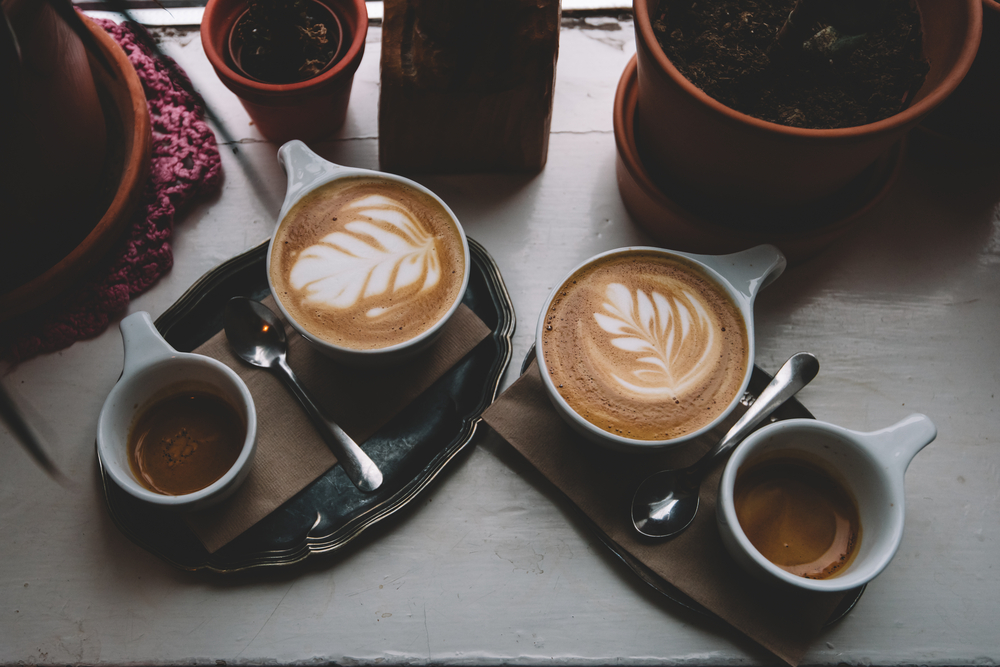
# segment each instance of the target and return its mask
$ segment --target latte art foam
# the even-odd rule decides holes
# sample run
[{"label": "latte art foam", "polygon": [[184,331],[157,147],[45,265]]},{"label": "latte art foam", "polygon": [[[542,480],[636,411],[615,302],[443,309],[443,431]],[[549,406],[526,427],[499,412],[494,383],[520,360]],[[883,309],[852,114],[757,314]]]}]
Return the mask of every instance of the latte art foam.
[{"label": "latte art foam", "polygon": [[457,298],[463,280],[464,266],[462,239],[448,212],[433,198],[408,186],[387,180],[360,178],[338,180],[309,194],[291,209],[280,225],[271,250],[271,277],[283,306],[308,331],[333,344],[356,349],[376,349],[402,343],[426,331],[445,315]]},{"label": "latte art foam", "polygon": [[[303,294],[303,300],[320,308],[335,309],[350,309],[356,307],[365,299],[414,287],[417,294],[432,289],[441,280],[441,267],[434,236],[422,227],[413,214],[384,195],[376,194],[344,207],[340,214],[346,221],[342,230],[325,235],[318,243],[303,250],[293,264],[289,276],[290,285]],[[376,318],[385,314],[390,308],[378,306],[365,311],[365,317]]]},{"label": "latte art foam", "polygon": [[725,410],[741,388],[748,364],[748,335],[737,307],[718,284],[691,263],[660,254],[640,251],[608,257],[580,270],[562,285],[547,312],[542,340],[544,359],[557,390],[575,412],[593,424],[612,433],[640,440],[657,440],[681,437],[710,423]]}]

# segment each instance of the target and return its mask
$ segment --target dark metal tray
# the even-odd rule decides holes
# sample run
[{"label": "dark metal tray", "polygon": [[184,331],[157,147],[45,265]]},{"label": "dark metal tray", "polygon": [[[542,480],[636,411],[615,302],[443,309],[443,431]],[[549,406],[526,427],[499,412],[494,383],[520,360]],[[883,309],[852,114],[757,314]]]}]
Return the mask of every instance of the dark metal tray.
[{"label": "dark metal tray", "polygon": [[[375,494],[362,494],[351,483],[338,465],[223,548],[210,555],[178,514],[153,508],[123,492],[101,468],[105,499],[112,518],[122,532],[143,548],[182,569],[233,572],[261,566],[291,565],[318,553],[329,552],[345,546],[367,528],[395,512],[415,498],[472,439],[481,420],[481,413],[495,398],[502,377],[510,361],[515,320],[514,309],[497,266],[483,246],[469,238],[472,263],[469,287],[462,301],[481,318],[493,333],[397,416],[362,445],[386,476],[386,484]],[[154,323],[166,340],[179,351],[191,351],[222,330],[223,305],[233,296],[245,296],[259,300],[269,295],[265,268],[266,242],[208,272]],[[392,457],[379,455],[392,450]]]}]

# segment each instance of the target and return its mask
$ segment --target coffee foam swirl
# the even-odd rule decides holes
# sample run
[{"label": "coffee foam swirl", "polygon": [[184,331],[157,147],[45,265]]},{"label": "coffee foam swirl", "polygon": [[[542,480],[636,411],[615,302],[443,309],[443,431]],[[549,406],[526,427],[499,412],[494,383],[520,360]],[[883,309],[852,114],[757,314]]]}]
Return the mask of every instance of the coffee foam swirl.
[{"label": "coffee foam swirl", "polygon": [[286,214],[275,234],[270,256],[270,275],[275,296],[290,315],[309,332],[333,344],[354,349],[380,349],[407,341],[426,331],[445,316],[459,297],[465,274],[464,246],[461,233],[449,212],[434,197],[393,180],[361,177],[335,180],[305,196]]},{"label": "coffee foam swirl", "polygon": [[541,346],[551,379],[570,407],[583,418],[607,431],[635,439],[658,440],[680,437],[711,423],[738,394],[747,368],[748,346],[746,331],[738,308],[719,285],[692,264],[657,253],[640,251],[610,256],[580,270],[560,287],[546,314]]},{"label": "coffee foam swirl", "polygon": [[[347,206],[342,213],[352,218],[343,224],[343,230],[326,235],[320,242],[305,249],[293,264],[288,278],[292,287],[303,292],[305,301],[327,308],[345,309],[357,306],[364,299],[417,286],[416,294],[429,290],[439,283],[442,271],[434,236],[422,227],[414,215],[384,195],[374,194]],[[367,308],[365,315],[371,318],[382,316],[393,307],[380,307]]]},{"label": "coffee foam swirl", "polygon": [[710,354],[715,350],[716,337],[708,310],[691,291],[680,285],[674,294],[667,296],[655,290],[649,295],[641,289],[633,291],[619,283],[610,283],[605,290],[606,300],[601,306],[606,313],[594,312],[593,317],[604,331],[617,337],[609,341],[614,347],[637,355],[648,354],[636,358],[634,367],[621,369],[633,377],[633,382],[619,376],[612,366],[608,373],[624,390],[651,399],[674,398],[704,380],[705,376],[714,371],[714,365],[708,363]]}]

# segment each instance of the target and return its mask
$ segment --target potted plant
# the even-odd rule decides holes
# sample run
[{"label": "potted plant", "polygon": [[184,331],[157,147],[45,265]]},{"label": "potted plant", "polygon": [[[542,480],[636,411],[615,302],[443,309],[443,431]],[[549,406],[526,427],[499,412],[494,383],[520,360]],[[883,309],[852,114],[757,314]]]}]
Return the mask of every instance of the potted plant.
[{"label": "potted plant", "polygon": [[[851,185],[867,168],[902,140],[906,133],[954,90],[971,65],[978,44],[981,18],[980,0],[915,0],[922,29],[922,50],[929,66],[922,86],[908,99],[905,108],[881,120],[831,129],[816,129],[758,118],[722,104],[685,77],[659,44],[653,25],[666,5],[692,5],[687,0],[633,0],[636,25],[638,98],[635,120],[636,139],[651,170],[703,198],[722,200],[729,206],[781,212],[820,201]],[[783,46],[775,46],[770,56],[778,60],[797,56]],[[860,0],[867,7],[882,4],[873,0]],[[857,0],[844,1],[840,5],[858,4]]]},{"label": "potted plant", "polygon": [[227,88],[236,94],[261,133],[270,140],[280,143],[292,139],[311,140],[327,135],[340,127],[344,122],[354,75],[363,55],[368,22],[365,0],[208,0],[201,25],[203,49],[217,74]]},{"label": "potted plant", "polygon": [[141,199],[149,167],[151,148],[150,121],[143,86],[123,49],[101,28],[77,12],[68,1],[30,2],[26,0],[3,0],[0,28],[0,116],[4,129],[0,141],[0,234],[0,321],[8,320],[37,307],[75,285],[109,252]]}]

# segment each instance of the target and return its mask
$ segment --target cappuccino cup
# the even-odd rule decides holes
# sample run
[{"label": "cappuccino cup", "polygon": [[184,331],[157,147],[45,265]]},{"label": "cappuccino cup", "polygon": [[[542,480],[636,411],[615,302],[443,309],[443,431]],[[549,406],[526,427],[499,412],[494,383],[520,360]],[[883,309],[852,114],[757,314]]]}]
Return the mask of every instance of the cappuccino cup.
[{"label": "cappuccino cup", "polygon": [[287,174],[287,191],[268,250],[266,264],[270,290],[281,313],[298,333],[322,352],[340,362],[356,366],[382,366],[409,358],[429,346],[461,304],[470,276],[470,254],[465,232],[451,209],[431,191],[410,179],[377,171],[339,166],[318,156],[299,140],[284,143],[277,155]]},{"label": "cappuccino cup", "polygon": [[904,474],[913,457],[936,437],[936,425],[925,415],[914,414],[887,428],[865,434],[811,419],[794,419],[771,423],[752,434],[735,449],[724,470],[719,487],[717,522],[724,546],[740,566],[759,579],[776,585],[821,592],[845,591],[859,587],[877,576],[890,563],[901,541],[904,522]]},{"label": "cappuccino cup", "polygon": [[754,363],[753,303],[759,291],[782,273],[787,261],[776,247],[764,244],[739,253],[717,256],[692,254],[651,247],[628,247],[604,252],[575,267],[548,296],[536,326],[536,351],[544,387],[557,412],[577,432],[596,443],[620,450],[643,451],[673,446],[700,436],[718,425],[733,411],[748,386]]}]

